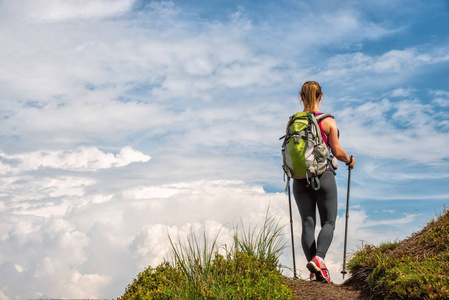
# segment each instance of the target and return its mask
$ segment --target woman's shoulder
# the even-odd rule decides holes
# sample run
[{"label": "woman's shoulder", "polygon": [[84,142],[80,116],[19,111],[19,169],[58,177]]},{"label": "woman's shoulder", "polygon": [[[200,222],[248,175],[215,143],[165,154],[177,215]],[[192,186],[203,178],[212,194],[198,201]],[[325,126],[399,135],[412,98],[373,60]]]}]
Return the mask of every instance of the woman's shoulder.
[{"label": "woman's shoulder", "polygon": [[324,113],[320,112],[316,114],[317,119],[320,119],[320,122],[325,122],[327,123],[332,122],[330,123],[335,122],[334,117],[334,116],[328,113]]},{"label": "woman's shoulder", "polygon": [[328,117],[323,118],[321,122],[331,124],[335,124],[336,122],[333,116],[329,115]]},{"label": "woman's shoulder", "polygon": [[322,127],[322,128],[326,133],[327,134],[330,132],[331,128],[336,130],[337,126],[335,119],[334,120],[333,116],[328,116],[330,117],[326,117],[320,122]]}]

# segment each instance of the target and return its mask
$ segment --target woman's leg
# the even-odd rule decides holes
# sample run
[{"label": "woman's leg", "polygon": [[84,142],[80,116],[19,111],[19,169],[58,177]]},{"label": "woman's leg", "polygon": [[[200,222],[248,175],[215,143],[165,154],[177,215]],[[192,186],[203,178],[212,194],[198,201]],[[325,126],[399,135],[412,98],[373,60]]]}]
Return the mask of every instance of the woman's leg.
[{"label": "woman's leg", "polygon": [[321,187],[317,194],[317,204],[321,221],[321,229],[317,239],[317,244],[316,255],[324,259],[332,241],[334,232],[338,206],[337,193],[337,188],[334,175],[331,172],[327,171],[321,175],[320,180]]},{"label": "woman's leg", "polygon": [[307,187],[307,180],[299,180],[295,179],[293,182],[293,191],[294,197],[300,213],[302,225],[302,230],[301,241],[303,250],[306,257],[309,262],[316,253],[315,231],[316,219],[316,203],[313,196],[313,191]]}]

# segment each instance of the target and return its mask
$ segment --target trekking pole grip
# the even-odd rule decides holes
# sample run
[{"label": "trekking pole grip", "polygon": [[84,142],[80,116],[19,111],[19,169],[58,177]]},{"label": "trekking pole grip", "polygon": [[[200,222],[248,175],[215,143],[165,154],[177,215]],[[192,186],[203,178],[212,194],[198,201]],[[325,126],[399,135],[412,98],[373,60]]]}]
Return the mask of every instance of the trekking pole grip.
[{"label": "trekking pole grip", "polygon": [[353,168],[351,167],[350,166],[350,165],[353,161],[353,156],[351,154],[350,159],[350,160],[346,165],[348,166],[348,170],[351,170]]}]

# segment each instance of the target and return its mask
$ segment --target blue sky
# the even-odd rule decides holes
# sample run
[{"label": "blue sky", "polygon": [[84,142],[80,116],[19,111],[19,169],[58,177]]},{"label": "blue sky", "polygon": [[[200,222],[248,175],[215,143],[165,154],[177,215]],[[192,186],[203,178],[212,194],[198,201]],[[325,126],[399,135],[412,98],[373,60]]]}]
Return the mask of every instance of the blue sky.
[{"label": "blue sky", "polygon": [[[375,244],[405,238],[419,229],[448,203],[449,73],[449,1],[317,1],[206,1],[68,0],[5,0],[0,2],[0,99],[1,103],[0,152],[0,298],[111,298],[120,296],[129,282],[148,265],[155,266],[170,256],[167,232],[182,239],[189,232],[206,232],[213,237],[221,228],[220,243],[229,243],[234,224],[242,219],[246,224],[261,225],[267,208],[284,223],[288,224],[288,204],[282,177],[279,137],[283,134],[288,116],[302,109],[297,96],[301,84],[308,80],[320,81],[324,94],[321,111],[333,114],[340,129],[342,147],[357,158],[356,168],[352,171],[349,248],[351,252],[367,242]],[[339,283],[343,248],[347,171],[342,165],[338,171],[339,211],[334,240],[326,259],[333,280]],[[296,247],[297,264],[305,279],[308,275],[301,250]],[[300,242],[299,213],[294,208],[296,245]],[[280,261],[290,267],[291,254],[288,248]]]}]

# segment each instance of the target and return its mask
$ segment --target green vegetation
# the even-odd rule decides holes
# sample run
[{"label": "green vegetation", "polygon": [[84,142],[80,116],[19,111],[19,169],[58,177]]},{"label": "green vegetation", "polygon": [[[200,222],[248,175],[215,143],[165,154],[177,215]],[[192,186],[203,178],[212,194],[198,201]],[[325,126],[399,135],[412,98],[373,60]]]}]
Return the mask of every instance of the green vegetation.
[{"label": "green vegetation", "polygon": [[217,237],[209,244],[204,233],[202,245],[192,232],[185,244],[178,239],[177,244],[170,238],[174,258],[173,262],[166,261],[155,268],[149,267],[138,275],[136,279],[126,288],[126,293],[119,299],[260,299],[293,299],[292,291],[285,283],[285,278],[281,275],[279,258],[285,246],[279,223],[272,218],[267,217],[260,231],[250,228],[242,233],[235,229],[233,237],[234,243],[229,250],[225,246],[217,248]]},{"label": "green vegetation", "polygon": [[404,241],[383,244],[378,247],[367,245],[355,253],[347,264],[352,276],[352,283],[362,287],[374,297],[384,299],[449,299],[449,212],[446,208],[437,219],[430,222],[419,232]]}]

